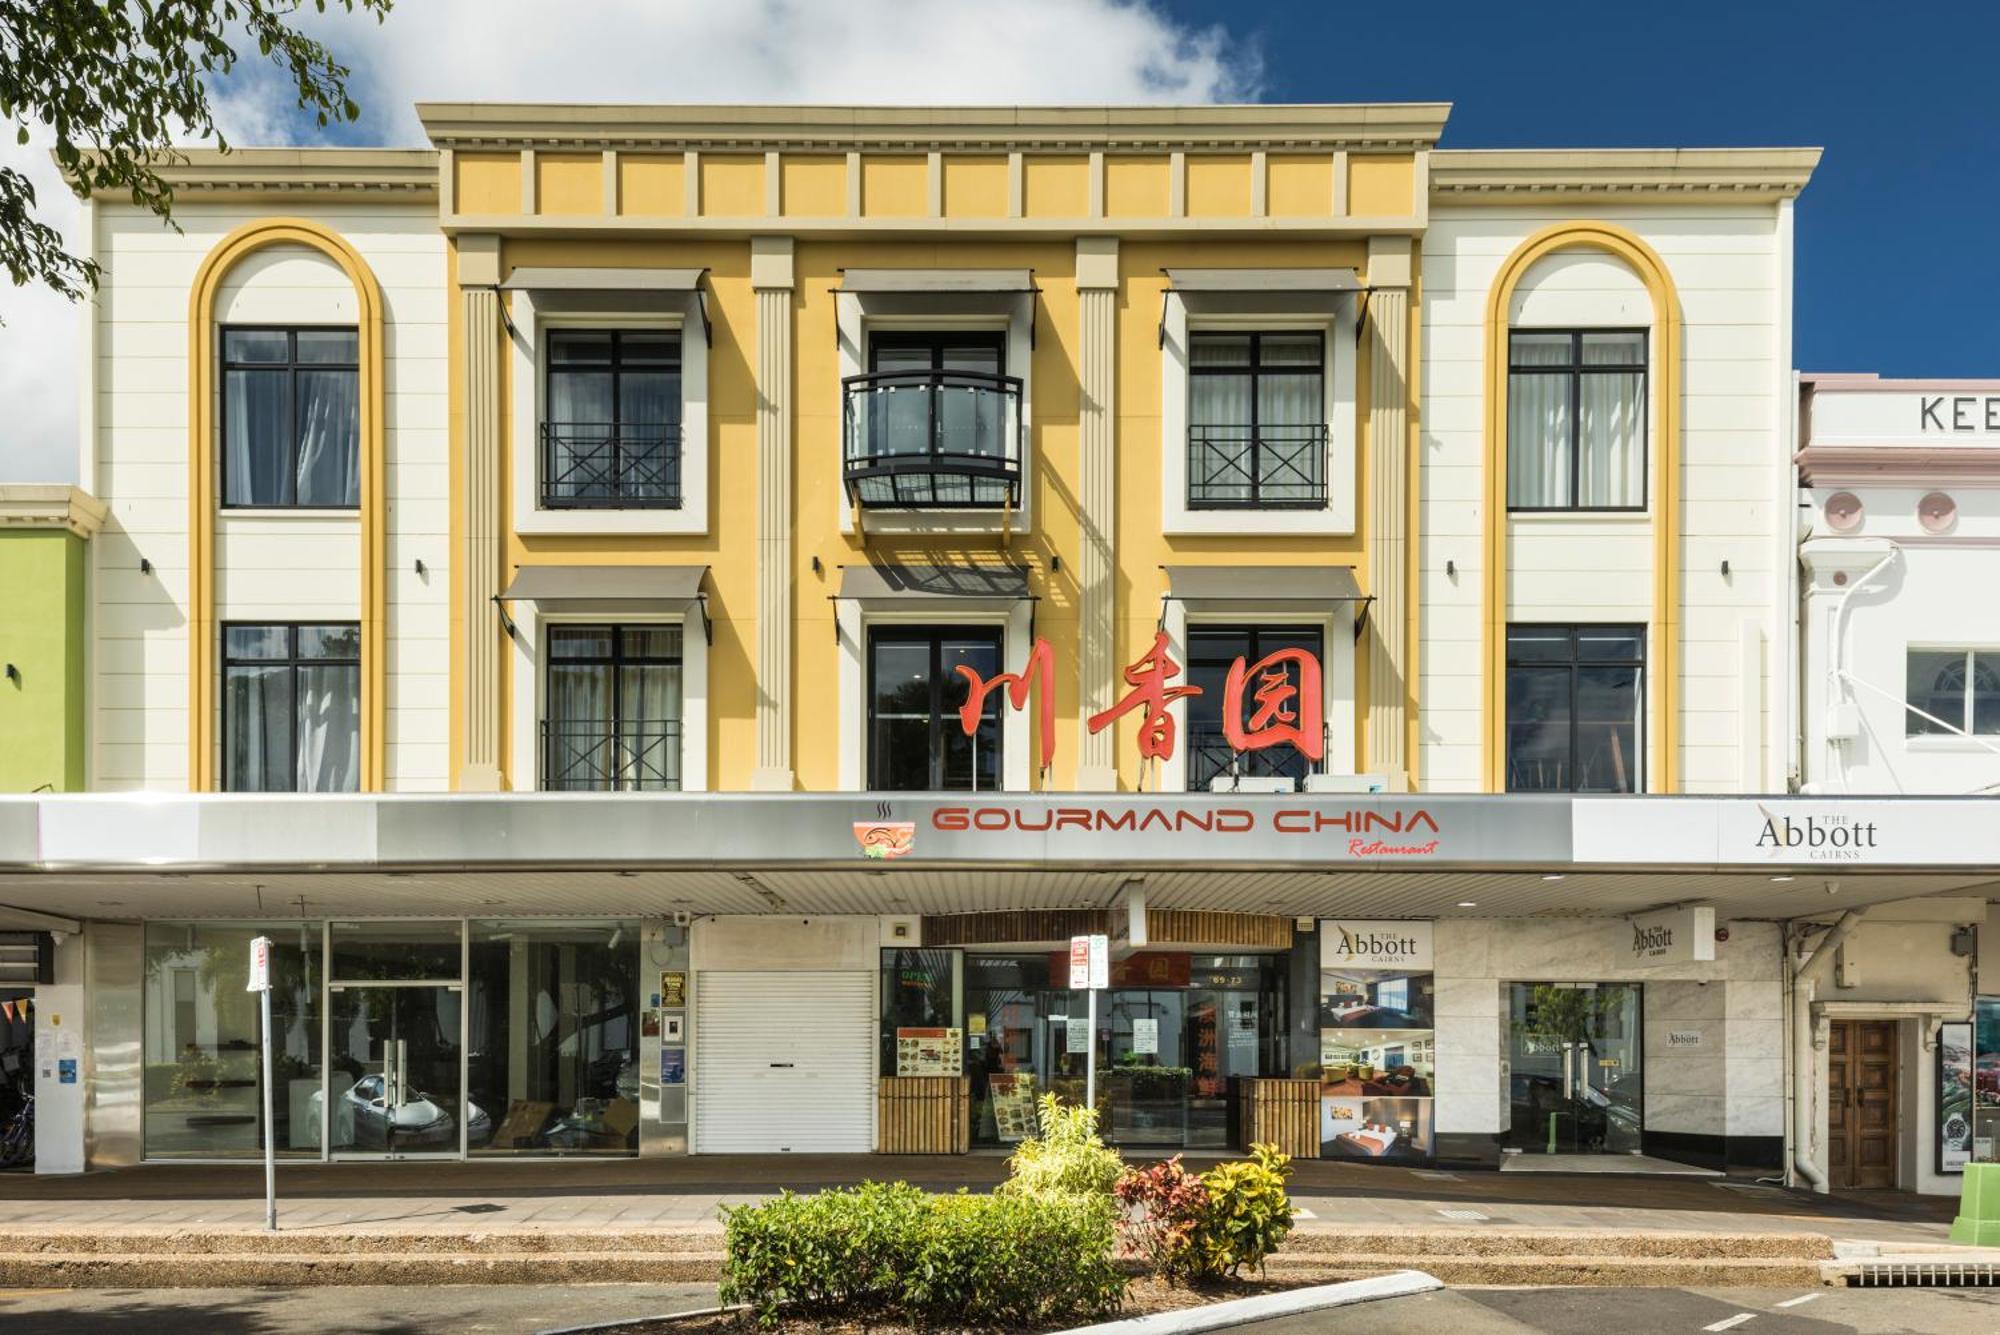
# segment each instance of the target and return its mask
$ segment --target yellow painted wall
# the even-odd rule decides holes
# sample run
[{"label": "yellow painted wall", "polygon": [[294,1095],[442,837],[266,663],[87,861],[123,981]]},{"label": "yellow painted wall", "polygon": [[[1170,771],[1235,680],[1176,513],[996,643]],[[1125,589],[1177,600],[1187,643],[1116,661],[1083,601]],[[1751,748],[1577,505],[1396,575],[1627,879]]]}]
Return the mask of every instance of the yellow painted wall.
[{"label": "yellow painted wall", "polygon": [[1190,154],[1187,158],[1187,212],[1190,217],[1247,217],[1251,215],[1252,193],[1251,156],[1245,154]]},{"label": "yellow painted wall", "polygon": [[1110,218],[1153,218],[1166,216],[1171,202],[1171,159],[1167,154],[1153,155],[1109,155],[1106,160],[1105,213]]},{"label": "yellow painted wall", "polygon": [[604,211],[604,173],[602,153],[563,153],[539,152],[535,161],[539,214],[556,216],[601,215]]},{"label": "yellow painted wall", "polygon": [[845,155],[807,155],[787,154],[781,160],[781,210],[784,216],[822,218],[846,216],[847,208],[847,165]]},{"label": "yellow painted wall", "polygon": [[458,152],[454,159],[456,208],[462,213],[486,215],[519,214],[522,203],[521,167],[518,153],[478,153]]},{"label": "yellow painted wall", "polygon": [[1267,212],[1274,217],[1323,217],[1331,214],[1333,189],[1333,159],[1330,153],[1314,154],[1271,154],[1267,160]]},{"label": "yellow painted wall", "polygon": [[928,162],[923,155],[888,155],[868,154],[862,158],[862,214],[870,218],[923,217],[929,214]]},{"label": "yellow painted wall", "polygon": [[1085,155],[1029,155],[1024,162],[1024,213],[1031,218],[1081,218],[1087,215],[1089,200],[1089,158]]},{"label": "yellow painted wall", "polygon": [[700,196],[702,216],[733,218],[765,216],[765,163],[762,154],[703,154],[699,156]]},{"label": "yellow painted wall", "polygon": [[945,216],[952,218],[997,218],[1007,216],[1009,205],[1009,171],[1007,157],[998,155],[945,154],[942,161]]},{"label": "yellow painted wall", "polygon": [[619,214],[630,217],[677,216],[684,214],[686,205],[684,156],[677,154],[661,155],[621,153],[618,164],[619,190]]},{"label": "yellow painted wall", "polygon": [[1349,158],[1349,214],[1356,217],[1407,216],[1414,212],[1414,158],[1409,155],[1357,155]]}]

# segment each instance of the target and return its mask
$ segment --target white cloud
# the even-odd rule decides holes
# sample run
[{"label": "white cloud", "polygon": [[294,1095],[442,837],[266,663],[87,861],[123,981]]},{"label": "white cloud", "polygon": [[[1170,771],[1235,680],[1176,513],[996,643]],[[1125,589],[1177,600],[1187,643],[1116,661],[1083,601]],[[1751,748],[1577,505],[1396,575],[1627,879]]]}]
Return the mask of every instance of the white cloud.
[{"label": "white cloud", "polygon": [[[1135,0],[570,0],[404,0],[381,26],[337,12],[304,20],[355,70],[350,90],[364,108],[364,138],[372,143],[423,143],[411,104],[419,100],[903,104],[1046,104],[1199,103],[1254,98],[1259,74],[1254,52],[1220,29],[1192,29]],[[74,478],[79,311],[44,291],[0,292],[0,480]],[[233,143],[314,142],[279,80],[259,72],[233,82],[216,99],[218,118]],[[72,227],[80,211],[48,163],[45,137],[0,151],[0,163],[31,171],[47,219]]]}]

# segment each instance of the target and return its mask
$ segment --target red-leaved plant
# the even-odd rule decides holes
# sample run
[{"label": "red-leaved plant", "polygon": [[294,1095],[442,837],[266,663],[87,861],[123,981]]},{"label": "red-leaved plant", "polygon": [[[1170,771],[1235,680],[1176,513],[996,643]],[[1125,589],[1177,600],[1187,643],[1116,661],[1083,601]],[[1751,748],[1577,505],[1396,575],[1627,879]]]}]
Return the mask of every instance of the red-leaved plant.
[{"label": "red-leaved plant", "polygon": [[1159,1276],[1170,1281],[1190,1279],[1197,1268],[1195,1238],[1210,1205],[1211,1195],[1200,1177],[1186,1171],[1179,1156],[1142,1168],[1128,1168],[1114,1186],[1115,1195],[1126,1210],[1118,1226],[1128,1251],[1144,1257]]}]

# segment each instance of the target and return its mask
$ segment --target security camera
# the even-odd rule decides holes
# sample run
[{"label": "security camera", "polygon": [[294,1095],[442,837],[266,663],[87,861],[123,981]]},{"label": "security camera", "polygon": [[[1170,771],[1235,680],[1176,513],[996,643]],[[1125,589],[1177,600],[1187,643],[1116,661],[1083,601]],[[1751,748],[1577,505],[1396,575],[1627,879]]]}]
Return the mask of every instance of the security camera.
[{"label": "security camera", "polygon": [[692,913],[686,910],[675,910],[672,916],[673,925],[679,928],[686,928],[690,926],[692,921]]}]

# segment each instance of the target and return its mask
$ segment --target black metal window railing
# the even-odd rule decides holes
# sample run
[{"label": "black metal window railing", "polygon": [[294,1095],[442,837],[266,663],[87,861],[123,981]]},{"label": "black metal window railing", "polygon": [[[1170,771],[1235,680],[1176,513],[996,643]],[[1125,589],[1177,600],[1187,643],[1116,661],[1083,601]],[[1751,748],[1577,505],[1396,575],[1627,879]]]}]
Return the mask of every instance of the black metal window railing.
[{"label": "black metal window railing", "polygon": [[611,722],[598,720],[578,721],[551,719],[541,724],[542,758],[542,789],[550,791],[678,791],[681,786],[681,724],[677,719]]},{"label": "black metal window railing", "polygon": [[1322,509],[1328,502],[1326,469],[1328,430],[1324,424],[1296,425],[1225,425],[1201,424],[1188,428],[1188,504],[1191,509]]},{"label": "black metal window railing", "polygon": [[679,508],[681,501],[681,429],[679,423],[602,423],[548,422],[541,423],[541,507],[546,508]]},{"label": "black metal window railing", "polygon": [[[1314,762],[1292,745],[1281,745],[1258,750],[1239,752],[1232,749],[1221,729],[1197,728],[1189,732],[1186,790],[1191,792],[1208,791],[1215,780],[1233,778],[1250,779],[1287,778],[1293,781],[1295,789],[1302,786],[1305,777],[1325,771],[1325,761]],[[1326,755],[1329,747],[1323,740],[1322,756]]]},{"label": "black metal window railing", "polygon": [[993,373],[934,369],[880,372],[848,377],[843,381],[844,477],[850,499],[870,508],[994,508],[1019,505],[1022,466],[1021,379]]}]

